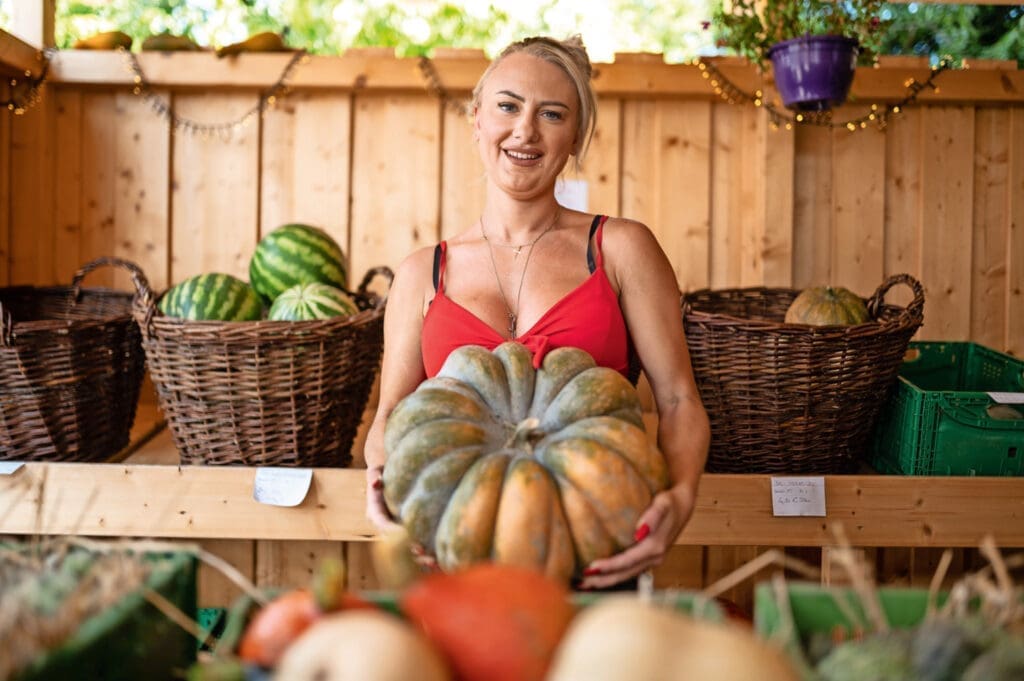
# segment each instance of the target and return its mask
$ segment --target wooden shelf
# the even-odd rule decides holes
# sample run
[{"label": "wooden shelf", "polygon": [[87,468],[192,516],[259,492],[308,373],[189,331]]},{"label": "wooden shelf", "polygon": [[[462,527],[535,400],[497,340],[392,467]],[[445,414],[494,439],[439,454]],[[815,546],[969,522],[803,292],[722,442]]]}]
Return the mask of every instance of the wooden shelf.
[{"label": "wooden shelf", "polygon": [[[292,55],[288,54],[247,54],[221,60],[212,53],[148,53],[138,54],[139,65],[152,86],[172,88],[232,88],[265,89],[275,82]],[[307,62],[296,67],[288,86],[298,89],[421,91],[426,83],[416,58],[399,58],[376,51],[351,50],[340,56],[310,56]],[[640,59],[620,54],[613,63],[595,63],[594,86],[601,96],[640,97],[655,95],[717,98],[698,67],[687,64],[664,64],[659,54],[653,59]],[[952,70],[939,76],[939,91],[925,90],[919,96],[921,102],[1024,102],[1024,70]],[[125,86],[133,85],[133,75],[125,66],[125,55],[110,51],[62,50],[51,65],[53,82],[82,85]],[[923,82],[930,72],[927,66],[900,66],[858,69],[851,91],[851,99],[865,102],[898,101],[907,94],[905,83],[911,77]],[[451,51],[432,60],[445,89],[465,97],[486,67],[487,61],[474,52],[463,56]],[[737,86],[747,91],[770,87],[771,77],[763,78],[754,66],[728,57],[719,61],[719,69]]]},{"label": "wooden shelf", "polygon": [[[160,465],[149,464],[176,460],[176,452],[165,429],[123,463],[93,464],[32,463],[10,476],[0,476],[0,534],[66,534],[197,539],[316,540],[363,541],[374,539],[376,530],[364,517],[364,473],[357,469],[316,469],[307,499],[294,509],[263,505],[252,499],[255,468]],[[833,525],[841,522],[852,543],[859,546],[974,547],[990,532],[1001,547],[1024,547],[1024,478],[934,478],[869,475],[826,476],[827,518],[782,518],[772,517],[768,475],[706,475],[702,481],[694,516],[677,543],[687,545],[827,546],[834,543]]]}]

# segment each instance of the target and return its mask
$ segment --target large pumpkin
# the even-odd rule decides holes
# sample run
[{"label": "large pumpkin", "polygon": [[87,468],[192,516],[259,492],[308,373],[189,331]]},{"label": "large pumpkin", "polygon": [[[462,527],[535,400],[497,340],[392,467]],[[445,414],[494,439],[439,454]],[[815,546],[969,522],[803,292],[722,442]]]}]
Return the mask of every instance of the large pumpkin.
[{"label": "large pumpkin", "polygon": [[618,372],[597,366],[585,351],[562,347],[547,354],[540,369],[534,370],[529,349],[510,341],[491,352],[479,346],[464,346],[451,353],[436,378],[428,379],[397,405],[389,417],[385,432],[384,496],[390,511],[445,570],[488,560],[534,568],[563,581],[594,560],[617,553],[633,543],[636,522],[655,494],[668,485],[664,457],[645,435],[638,396],[632,385]]},{"label": "large pumpkin", "polygon": [[794,299],[787,311],[784,319],[785,323],[797,323],[817,326],[838,325],[854,325],[868,322],[869,313],[862,299],[854,293],[843,287],[820,286],[805,289]]}]

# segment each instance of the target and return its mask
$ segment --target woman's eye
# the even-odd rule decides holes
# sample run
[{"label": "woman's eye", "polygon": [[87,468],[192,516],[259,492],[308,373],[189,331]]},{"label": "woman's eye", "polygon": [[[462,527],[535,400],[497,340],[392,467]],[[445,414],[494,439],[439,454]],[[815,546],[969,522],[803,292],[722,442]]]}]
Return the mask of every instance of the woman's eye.
[{"label": "woman's eye", "polygon": [[560,120],[564,117],[561,112],[552,110],[546,110],[542,112],[542,116],[551,120]]},{"label": "woman's eye", "polygon": [[499,110],[505,112],[514,112],[517,108],[515,104],[511,102],[499,102],[498,105]]}]

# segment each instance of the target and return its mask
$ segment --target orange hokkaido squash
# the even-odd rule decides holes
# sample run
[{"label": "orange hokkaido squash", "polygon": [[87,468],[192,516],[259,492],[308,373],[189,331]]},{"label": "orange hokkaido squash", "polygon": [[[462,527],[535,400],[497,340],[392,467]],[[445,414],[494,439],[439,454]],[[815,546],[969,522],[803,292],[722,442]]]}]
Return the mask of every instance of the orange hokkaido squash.
[{"label": "orange hokkaido squash", "polygon": [[399,603],[400,610],[407,619],[416,624],[444,655],[459,681],[543,681],[556,651],[576,612],[565,586],[531,569],[487,563],[448,573],[434,573],[417,580],[402,593]]},{"label": "orange hokkaido squash", "polygon": [[645,434],[637,392],[619,372],[597,366],[585,351],[562,347],[547,354],[539,371],[533,368],[531,352],[521,344],[507,341],[492,352],[475,345],[454,350],[436,377],[425,381],[391,411],[385,430],[384,497],[390,511],[445,570],[488,560],[533,568],[564,582],[594,560],[615,554],[633,543],[636,521],[655,495],[669,484],[665,459]]},{"label": "orange hokkaido squash", "polygon": [[794,323],[818,326],[837,325],[855,325],[869,321],[869,313],[862,299],[854,293],[843,287],[819,286],[805,289],[794,299],[787,311],[784,319],[785,323]]}]

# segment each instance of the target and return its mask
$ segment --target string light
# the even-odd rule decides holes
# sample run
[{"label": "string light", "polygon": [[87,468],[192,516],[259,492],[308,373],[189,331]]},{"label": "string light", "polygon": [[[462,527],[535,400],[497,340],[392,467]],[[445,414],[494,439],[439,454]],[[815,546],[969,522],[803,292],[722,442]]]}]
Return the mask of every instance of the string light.
[{"label": "string light", "polygon": [[935,81],[939,74],[951,67],[951,58],[945,57],[932,69],[928,78],[923,82],[911,77],[905,81],[904,85],[908,92],[901,100],[894,104],[886,105],[871,104],[870,113],[847,121],[833,121],[831,110],[792,114],[781,108],[764,100],[762,90],[757,90],[752,94],[741,89],[731,81],[711,62],[698,59],[696,63],[704,79],[715,79],[710,82],[715,93],[730,103],[750,103],[768,111],[771,130],[777,130],[784,125],[787,130],[792,129],[793,124],[810,125],[837,128],[845,128],[851,132],[866,128],[869,122],[874,123],[880,130],[885,128],[891,115],[900,113],[905,106],[915,102],[921,92],[930,88],[935,94],[940,91]]},{"label": "string light", "polygon": [[125,56],[127,71],[133,74],[132,80],[135,85],[132,90],[133,94],[143,97],[147,101],[154,112],[168,120],[174,131],[181,131],[193,134],[199,134],[203,141],[215,136],[226,142],[230,141],[233,133],[245,129],[253,118],[264,115],[268,108],[273,108],[288,91],[288,83],[297,65],[309,63],[309,57],[305,50],[296,50],[274,84],[260,94],[258,103],[234,120],[220,123],[201,122],[190,118],[178,115],[167,101],[153,90],[146,78],[135,54],[121,47],[117,49]]},{"label": "string light", "polygon": [[466,102],[451,96],[445,87],[434,63],[427,56],[422,56],[419,60],[418,65],[423,76],[426,81],[426,89],[434,96],[441,100],[445,106],[450,108],[463,117],[469,117],[470,111]]},{"label": "string light", "polygon": [[46,48],[42,53],[43,64],[39,76],[33,79],[31,70],[26,69],[23,73],[24,80],[19,82],[25,88],[22,92],[17,90],[19,83],[18,78],[11,78],[9,84],[12,89],[10,97],[5,100],[0,100],[0,108],[5,108],[17,115],[22,115],[29,109],[36,105],[41,99],[44,84],[47,77],[50,64],[57,51],[55,48]]}]

